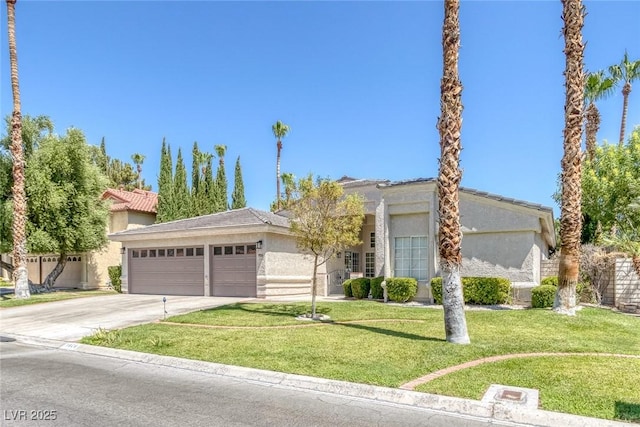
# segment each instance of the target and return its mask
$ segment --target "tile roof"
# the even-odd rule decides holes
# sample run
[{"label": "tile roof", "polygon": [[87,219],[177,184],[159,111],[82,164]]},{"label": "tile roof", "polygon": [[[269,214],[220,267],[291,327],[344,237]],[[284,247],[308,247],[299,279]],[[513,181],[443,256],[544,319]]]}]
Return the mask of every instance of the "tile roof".
[{"label": "tile roof", "polygon": [[[465,193],[479,196],[495,200],[513,204],[536,210],[549,212],[553,214],[552,208],[539,204],[532,203],[525,201],[506,197],[491,193],[464,187],[460,187],[460,191]],[[378,184],[378,188],[385,188],[406,185],[421,183],[437,183],[437,178],[419,178],[415,179]]]},{"label": "tile roof", "polygon": [[258,225],[272,225],[287,228],[289,227],[289,219],[283,216],[269,212],[259,210],[252,208],[243,208],[206,215],[147,226],[135,229],[118,232],[110,235],[112,236],[129,235],[140,235],[199,229],[231,227]]},{"label": "tile roof", "polygon": [[130,191],[109,188],[103,193],[102,198],[111,200],[110,211],[113,212],[130,210],[133,211],[149,213],[157,213],[158,194],[154,192],[138,189]]}]

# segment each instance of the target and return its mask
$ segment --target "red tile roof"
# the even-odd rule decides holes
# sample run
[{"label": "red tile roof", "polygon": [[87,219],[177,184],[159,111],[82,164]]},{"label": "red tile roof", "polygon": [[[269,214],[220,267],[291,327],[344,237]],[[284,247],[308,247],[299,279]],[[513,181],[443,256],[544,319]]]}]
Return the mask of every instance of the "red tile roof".
[{"label": "red tile roof", "polygon": [[108,199],[112,201],[110,208],[111,212],[130,210],[133,211],[151,213],[157,213],[157,208],[158,196],[155,192],[138,189],[134,189],[133,191],[128,191],[109,188],[102,195],[103,200]]}]

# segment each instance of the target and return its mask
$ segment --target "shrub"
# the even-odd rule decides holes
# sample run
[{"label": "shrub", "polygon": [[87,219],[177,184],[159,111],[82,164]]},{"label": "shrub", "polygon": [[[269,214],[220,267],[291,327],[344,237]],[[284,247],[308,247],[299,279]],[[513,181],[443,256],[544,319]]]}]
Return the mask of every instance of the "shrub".
[{"label": "shrub", "polygon": [[417,280],[413,278],[387,278],[386,280],[388,296],[391,300],[402,303],[409,301],[414,298],[417,293]]},{"label": "shrub", "polygon": [[532,301],[532,308],[541,308],[552,307],[553,305],[557,288],[556,286],[548,285],[542,285],[534,287],[531,291]]},{"label": "shrub", "polygon": [[540,285],[542,286],[546,286],[548,285],[557,287],[558,285],[558,277],[556,276],[549,276],[551,277],[547,277],[541,280]]},{"label": "shrub", "polygon": [[343,289],[345,297],[353,297],[352,289],[351,285],[352,279],[348,279],[343,282]]},{"label": "shrub", "polygon": [[384,276],[381,276],[370,279],[370,286],[371,294],[373,299],[383,299],[384,295],[384,293],[383,289],[381,285],[384,280]]},{"label": "shrub", "polygon": [[108,275],[110,279],[111,285],[116,291],[120,293],[122,292],[121,287],[121,277],[122,269],[121,264],[117,266],[110,266],[106,269],[108,269]]},{"label": "shrub", "polygon": [[[485,277],[463,277],[462,280],[464,301],[469,304],[490,305],[510,303],[511,298],[510,296],[511,284],[509,280],[505,278]],[[436,277],[431,280],[431,288],[435,303],[442,304],[442,277]]]},{"label": "shrub", "polygon": [[354,298],[359,299],[368,298],[369,293],[370,289],[370,279],[366,278],[357,278],[351,280],[351,288],[352,294]]}]

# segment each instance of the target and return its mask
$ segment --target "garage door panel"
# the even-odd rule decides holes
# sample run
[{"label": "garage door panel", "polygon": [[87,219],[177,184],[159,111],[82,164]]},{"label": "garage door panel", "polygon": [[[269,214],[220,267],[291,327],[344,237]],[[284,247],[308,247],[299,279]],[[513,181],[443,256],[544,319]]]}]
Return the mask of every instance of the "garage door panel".
[{"label": "garage door panel", "polygon": [[[204,256],[185,256],[183,257],[175,257],[129,258],[129,292],[136,294],[152,294],[173,295],[204,296]],[[168,249],[163,253],[168,253],[170,248],[157,248],[161,249]]]},{"label": "garage door panel", "polygon": [[215,296],[227,296],[256,297],[256,262],[255,245],[250,252],[248,246],[243,246],[235,245],[233,253],[225,252],[224,246],[212,247],[210,266],[211,270],[210,274],[211,280],[211,294]]}]

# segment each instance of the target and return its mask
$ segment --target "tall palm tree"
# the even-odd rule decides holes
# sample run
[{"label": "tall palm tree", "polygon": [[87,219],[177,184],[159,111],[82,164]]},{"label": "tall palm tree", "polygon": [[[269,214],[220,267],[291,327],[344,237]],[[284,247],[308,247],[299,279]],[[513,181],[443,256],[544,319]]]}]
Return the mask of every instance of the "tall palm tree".
[{"label": "tall palm tree", "polygon": [[609,67],[609,71],[613,78],[624,83],[622,88],[623,100],[623,107],[619,140],[619,144],[621,147],[624,143],[624,137],[628,107],[628,98],[632,88],[631,82],[640,79],[640,60],[630,61],[627,52],[625,51],[622,61],[618,64]]},{"label": "tall palm tree", "polygon": [[581,0],[562,0],[565,46],[564,50],[566,59],[565,76],[565,124],[564,133],[561,182],[561,250],[559,263],[558,288],[554,303],[554,311],[563,314],[575,315],[576,286],[579,276],[580,243],[582,222],[581,205],[581,165],[582,159],[581,150],[585,79],[583,58],[584,50],[582,35],[585,12]]},{"label": "tall palm tree", "polygon": [[589,73],[586,79],[584,94],[585,102],[588,102],[585,113],[586,149],[588,159],[594,159],[595,149],[597,143],[597,135],[600,125],[600,114],[596,106],[595,102],[608,96],[612,93],[615,87],[615,79],[609,76],[606,76],[603,70],[592,73]]},{"label": "tall palm tree", "polygon": [[227,147],[226,145],[215,145],[214,147],[214,151],[215,151],[219,159],[219,164],[220,166],[224,166],[224,157],[226,153]]},{"label": "tall palm tree", "polygon": [[470,342],[466,323],[460,270],[462,261],[461,250],[462,237],[459,210],[459,189],[462,173],[459,167],[459,160],[461,148],[462,102],[461,98],[462,88],[458,71],[458,58],[460,42],[459,0],[445,0],[444,5],[445,10],[442,36],[443,56],[443,74],[441,82],[441,114],[438,120],[441,152],[438,181],[439,239],[440,264],[443,282],[443,301],[446,338],[449,343],[466,344]]},{"label": "tall palm tree", "polygon": [[277,190],[276,203],[278,211],[281,207],[280,204],[280,193],[281,195],[280,186],[280,161],[282,146],[282,139],[290,132],[290,127],[278,120],[272,127],[272,131],[274,135],[277,140],[277,155],[276,174]]},{"label": "tall palm tree", "polygon": [[7,5],[8,35],[11,76],[11,81],[13,100],[13,109],[11,121],[11,153],[13,160],[12,170],[13,178],[12,196],[13,200],[13,218],[12,227],[13,249],[13,264],[14,268],[13,277],[15,284],[15,298],[30,298],[30,293],[28,281],[26,241],[27,202],[25,188],[25,163],[22,136],[22,122],[18,72],[17,55],[15,32],[15,8],[16,0],[6,0]]},{"label": "tall palm tree", "polygon": [[139,153],[134,153],[131,157],[133,162],[136,166],[136,168],[138,175],[138,188],[142,188],[142,181],[141,177],[142,169],[142,165],[146,157],[146,156],[143,155]]}]

